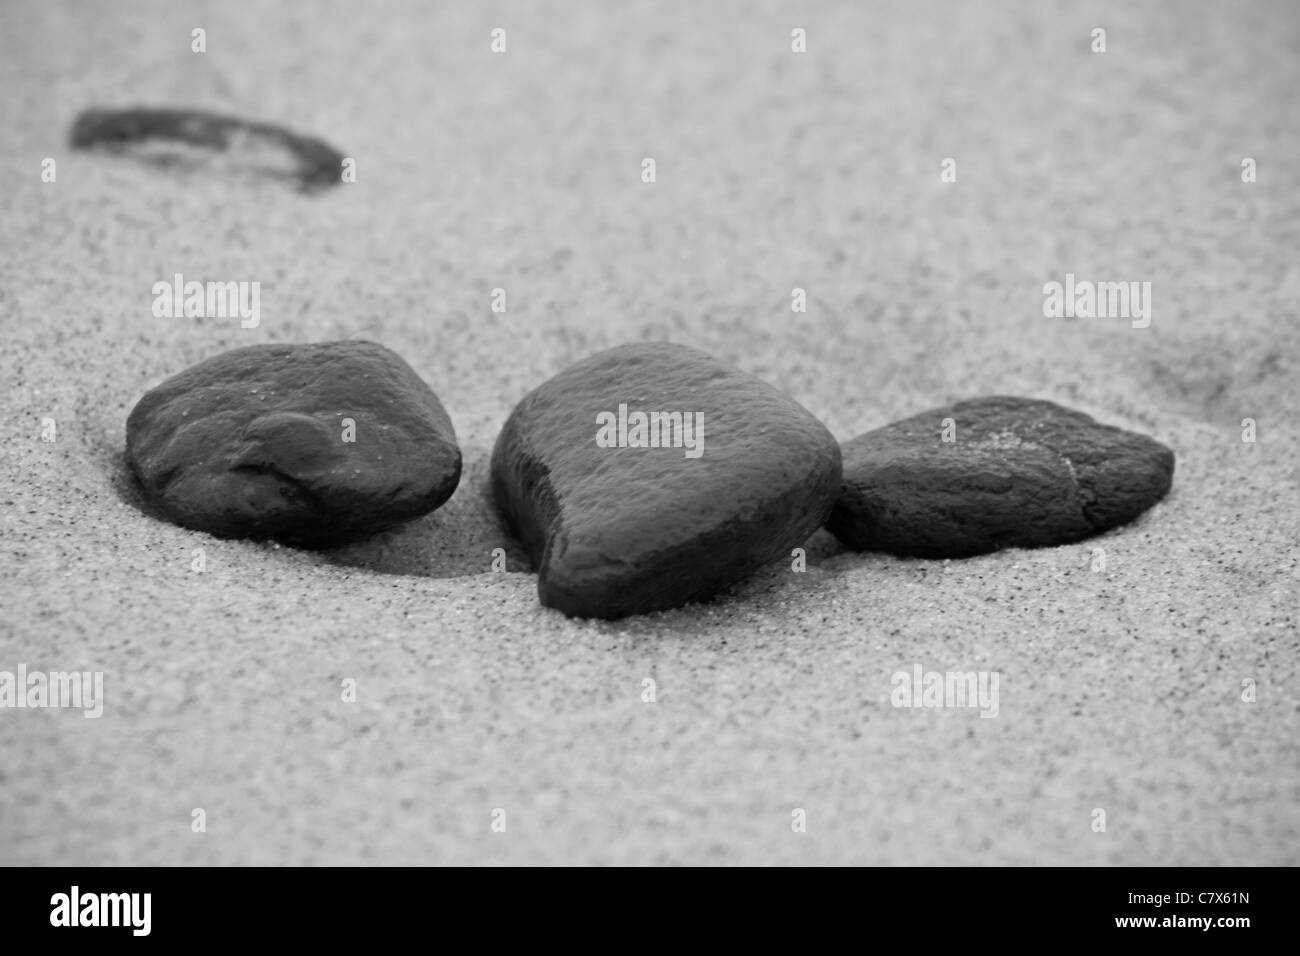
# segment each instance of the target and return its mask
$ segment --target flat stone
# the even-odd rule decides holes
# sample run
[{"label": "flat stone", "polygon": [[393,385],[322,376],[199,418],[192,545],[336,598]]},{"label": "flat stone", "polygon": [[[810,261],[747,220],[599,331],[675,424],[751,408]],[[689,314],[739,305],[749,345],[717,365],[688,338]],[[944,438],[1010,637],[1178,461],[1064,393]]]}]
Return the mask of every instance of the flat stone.
[{"label": "flat stone", "polygon": [[[709,597],[778,558],[787,558],[828,516],[840,483],[840,448],[826,428],[798,403],[758,378],[688,347],[654,342],[613,348],[576,364],[527,395],[511,413],[497,441],[491,461],[491,490],[505,521],[523,542],[537,570],[540,602],[572,616],[611,618],[669,608]],[[643,438],[636,413],[679,413],[692,430],[659,424],[660,447],[633,447]],[[597,438],[614,439],[615,447],[602,447]],[[617,444],[625,422],[627,442]]]},{"label": "flat stone", "polygon": [[72,148],[133,156],[163,169],[205,165],[199,157],[225,156],[237,167],[288,183],[303,192],[313,192],[342,183],[343,152],[320,139],[298,134],[279,124],[247,120],[199,109],[134,107],[123,109],[89,108],[75,119],[69,138]]},{"label": "flat stone", "polygon": [[[1150,437],[1099,423],[1086,414],[1046,401],[992,395],[930,410],[852,439],[843,445],[843,488],[826,527],[850,548],[929,558],[962,557],[1013,547],[1037,547],[1073,542],[1134,520],[1169,492],[1174,468],[1174,452]],[[948,418],[953,441],[943,440]]]},{"label": "flat stone", "polygon": [[430,512],[449,499],[460,479],[461,458],[451,421],[433,391],[398,355],[374,342],[353,340],[305,345],[261,344],[229,351],[187,369],[145,394],[128,417],[126,458],[147,499],[177,524],[223,537],[272,538],[315,548],[362,538]]}]

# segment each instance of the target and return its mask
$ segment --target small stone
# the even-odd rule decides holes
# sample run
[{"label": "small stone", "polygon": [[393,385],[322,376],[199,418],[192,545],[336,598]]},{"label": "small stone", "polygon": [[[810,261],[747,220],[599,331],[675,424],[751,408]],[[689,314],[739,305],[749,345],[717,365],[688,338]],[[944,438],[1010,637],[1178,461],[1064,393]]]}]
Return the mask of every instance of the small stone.
[{"label": "small stone", "polygon": [[1174,469],[1174,452],[1150,437],[1099,423],[1086,414],[1046,401],[993,395],[928,411],[857,437],[843,445],[843,490],[826,527],[850,548],[929,558],[964,557],[1006,548],[1050,546],[1076,541],[1134,520],[1168,493]]},{"label": "small stone", "polygon": [[206,156],[227,154],[236,164],[265,177],[282,180],[307,193],[342,183],[342,166],[346,157],[336,148],[317,138],[297,134],[279,124],[253,121],[199,109],[133,107],[124,109],[91,108],[83,111],[74,122],[69,139],[72,148],[130,155],[164,168],[193,164],[193,158],[183,150],[194,150]]},{"label": "small stone", "polygon": [[434,510],[449,498],[460,480],[461,458],[451,421],[433,391],[398,355],[374,342],[353,340],[305,345],[257,345],[229,351],[185,370],[144,395],[128,417],[126,459],[148,499],[177,524],[223,537],[276,538],[299,546],[320,547],[365,537]]},{"label": "small stone", "polygon": [[538,572],[540,601],[571,616],[612,618],[664,609],[705,599],[776,559],[787,558],[828,516],[840,483],[840,452],[832,434],[804,408],[764,381],[691,348],[664,343],[626,345],[588,357],[534,390],[513,410],[497,441],[491,461],[491,492],[506,522],[521,539]]}]

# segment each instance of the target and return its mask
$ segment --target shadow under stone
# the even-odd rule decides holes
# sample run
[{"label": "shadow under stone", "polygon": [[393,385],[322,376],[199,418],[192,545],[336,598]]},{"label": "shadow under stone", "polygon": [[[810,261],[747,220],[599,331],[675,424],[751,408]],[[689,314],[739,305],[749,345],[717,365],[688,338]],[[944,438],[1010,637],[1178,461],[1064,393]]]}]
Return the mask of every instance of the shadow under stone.
[{"label": "shadow under stone", "polygon": [[489,457],[485,454],[467,463],[456,491],[446,503],[430,514],[372,537],[320,551],[326,560],[335,565],[362,568],[380,573],[444,578],[490,573],[504,558],[504,571],[515,572],[533,570],[521,543],[511,535],[499,517],[490,497],[488,485]]}]

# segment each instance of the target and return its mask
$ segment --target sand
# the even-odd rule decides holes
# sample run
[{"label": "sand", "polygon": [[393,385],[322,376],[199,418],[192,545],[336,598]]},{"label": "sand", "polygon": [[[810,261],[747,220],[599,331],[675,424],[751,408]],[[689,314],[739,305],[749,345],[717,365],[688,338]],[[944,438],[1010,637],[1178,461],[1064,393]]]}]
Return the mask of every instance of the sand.
[{"label": "sand", "polygon": [[[1300,222],[1300,16],[1289,2],[841,4],[550,3],[429,5],[121,3],[9,0],[0,6],[1,223],[0,669],[103,671],[103,716],[56,709],[0,709],[0,864],[1294,864],[1300,862],[1297,677]],[[941,562],[848,553],[823,531],[808,542],[806,572],[778,563],[709,604],[611,623],[571,620],[538,605],[535,582],[482,497],[488,456],[506,414],[528,390],[594,350],[649,339],[700,347],[785,389],[843,439],[942,403],[994,392],[1050,399],[1162,440],[1178,454],[1172,494],[1136,523],[1076,545]],[[431,517],[362,543],[323,553],[206,537],[145,514],[122,466],[125,416],[144,391],[192,363],[233,346],[355,337],[394,348],[433,386],[454,420],[467,468],[455,497]],[[73,117],[90,106],[187,105],[283,123],[355,157],[358,181],[313,197],[229,168],[164,168],[67,149]],[[1045,318],[1043,284],[1066,277],[1152,283],[1152,321]],[[151,285],[185,277],[262,283],[262,320],[154,317]],[[998,673],[999,711],[892,707],[892,676],[922,670]],[[792,28],[806,29],[808,53],[790,52]],[[495,26],[507,29],[507,53],[488,50]],[[193,28],[207,30],[207,53],[190,52]],[[490,570],[495,547],[509,549],[507,572]],[[940,182],[943,158],[956,159],[957,182]],[[507,290],[507,312],[490,311],[492,289]],[[57,182],[40,181],[43,158],[57,160]],[[807,290],[807,313],[791,312],[794,287]],[[656,183],[641,182],[642,158],[656,159]],[[1106,53],[1089,49],[1096,26],[1107,28]],[[1242,183],[1242,158],[1256,160],[1257,182]]]}]

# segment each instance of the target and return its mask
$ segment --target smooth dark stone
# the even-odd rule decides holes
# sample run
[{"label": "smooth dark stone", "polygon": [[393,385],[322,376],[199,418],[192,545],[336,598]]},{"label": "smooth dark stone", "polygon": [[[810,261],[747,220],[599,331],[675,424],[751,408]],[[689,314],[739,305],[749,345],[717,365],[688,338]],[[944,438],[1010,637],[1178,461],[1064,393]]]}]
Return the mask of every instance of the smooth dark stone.
[{"label": "smooth dark stone", "polygon": [[[138,108],[120,109],[91,108],[82,112],[74,122],[69,139],[71,147],[135,155],[162,168],[186,164],[184,158],[144,152],[153,145],[173,143],[217,153],[234,152],[236,160],[247,158],[247,165],[264,176],[288,181],[303,191],[313,191],[341,183],[343,155],[339,150],[317,138],[299,135],[278,124],[246,120],[198,109]],[[265,161],[266,152],[280,158],[269,167]]]},{"label": "smooth dark stone", "polygon": [[[434,393],[399,356],[375,342],[353,340],[305,345],[258,345],[229,351],[191,367],[145,394],[128,418],[126,459],[148,499],[178,524],[224,537],[273,538],[304,546],[324,546],[362,538],[433,511],[450,497],[459,482],[461,458],[451,421]],[[355,422],[355,442],[345,441],[345,418]]]},{"label": "smooth dark stone", "polygon": [[[843,445],[843,490],[826,527],[851,548],[930,558],[963,557],[1011,547],[1038,547],[1072,542],[1132,521],[1168,493],[1174,469],[1174,452],[1150,437],[1096,422],[1091,416],[1045,401],[993,395],[934,409],[857,437]],[[943,441],[945,418],[955,424],[955,442]]]},{"label": "smooth dark stone", "polygon": [[[496,443],[491,464],[491,492],[506,522],[522,540],[538,572],[540,602],[572,616],[611,618],[669,608],[707,598],[803,543],[827,517],[840,483],[840,452],[832,434],[801,405],[756,377],[684,346],[657,343],[622,346],[594,355],[556,376],[525,397],[510,415]],[[625,403],[629,419],[634,412],[677,412],[703,415],[703,443],[698,457],[687,457],[687,447],[599,447],[599,413],[617,414]]]}]

